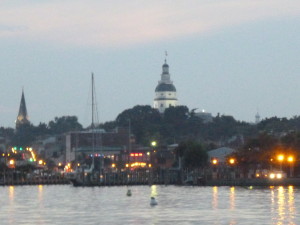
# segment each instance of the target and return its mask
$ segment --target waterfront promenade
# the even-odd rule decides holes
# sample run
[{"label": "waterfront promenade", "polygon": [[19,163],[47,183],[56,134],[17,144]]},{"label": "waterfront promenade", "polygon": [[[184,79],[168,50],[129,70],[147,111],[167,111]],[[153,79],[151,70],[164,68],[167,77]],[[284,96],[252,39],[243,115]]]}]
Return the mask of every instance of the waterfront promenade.
[{"label": "waterfront promenade", "polygon": [[280,179],[260,178],[235,178],[227,175],[225,178],[213,178],[212,174],[208,173],[207,174],[200,170],[194,171],[162,170],[158,170],[156,171],[136,171],[114,172],[110,172],[102,173],[96,172],[89,174],[84,173],[70,174],[42,175],[22,174],[9,172],[5,173],[1,173],[0,185],[40,185],[70,184],[72,179],[74,180],[75,176],[80,179],[82,183],[77,186],[111,186],[134,185],[151,185],[155,184],[160,185],[182,185],[205,186],[287,186],[291,185],[296,186],[300,186],[300,178],[284,178]]}]

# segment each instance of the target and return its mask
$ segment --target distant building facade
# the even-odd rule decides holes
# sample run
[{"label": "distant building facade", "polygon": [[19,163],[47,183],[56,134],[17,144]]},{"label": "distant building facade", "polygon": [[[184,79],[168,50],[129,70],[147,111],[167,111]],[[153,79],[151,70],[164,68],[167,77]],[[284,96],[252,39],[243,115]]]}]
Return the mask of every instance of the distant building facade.
[{"label": "distant building facade", "polygon": [[73,162],[71,161],[77,160],[77,156],[88,155],[94,154],[106,156],[111,156],[116,154],[120,154],[121,151],[128,151],[135,142],[133,137],[130,138],[130,144],[129,141],[129,133],[127,129],[122,128],[118,128],[111,132],[107,132],[100,129],[95,129],[92,133],[92,130],[75,132],[71,132],[66,135],[66,163]]},{"label": "distant building facade", "polygon": [[208,159],[210,163],[213,159],[219,160],[218,161],[218,163],[225,164],[226,162],[227,157],[237,151],[231,148],[226,147],[222,147],[220,148],[219,148],[208,151]]},{"label": "distant building facade", "polygon": [[196,112],[195,115],[196,116],[202,119],[203,123],[209,123],[213,121],[213,119],[212,114],[204,111],[200,112]]},{"label": "distant building facade", "polygon": [[159,110],[160,113],[164,113],[165,109],[170,107],[172,106],[173,107],[177,106],[178,102],[177,98],[176,89],[172,82],[170,78],[169,70],[169,66],[165,59],[165,62],[162,67],[162,70],[161,79],[156,87],[155,92],[154,104],[154,108]]},{"label": "distant building facade", "polygon": [[27,112],[26,104],[24,94],[24,90],[22,90],[21,102],[20,103],[19,111],[16,121],[16,128],[17,128],[21,125],[26,124],[30,124],[30,123]]}]

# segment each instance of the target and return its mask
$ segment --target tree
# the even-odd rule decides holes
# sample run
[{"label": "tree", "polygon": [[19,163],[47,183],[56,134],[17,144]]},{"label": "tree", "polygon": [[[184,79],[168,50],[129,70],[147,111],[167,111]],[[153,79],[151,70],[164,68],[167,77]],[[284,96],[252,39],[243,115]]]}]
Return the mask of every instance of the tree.
[{"label": "tree", "polygon": [[15,134],[13,137],[11,141],[11,144],[15,146],[20,146],[24,147],[27,146],[31,146],[36,137],[34,134],[34,126],[31,124],[23,124],[19,125],[15,132]]},{"label": "tree", "polygon": [[129,127],[129,123],[131,127],[131,131],[136,137],[137,142],[140,143],[147,145],[149,144],[152,137],[159,129],[160,125],[161,117],[157,109],[155,109],[148,105],[143,106],[139,105],[138,105],[130,109],[128,109],[119,114],[116,119],[116,122],[118,126]]},{"label": "tree", "polygon": [[186,168],[191,168],[191,169],[205,166],[207,164],[208,156],[207,152],[205,151],[200,143],[193,141],[184,141],[186,142],[181,142],[175,151],[178,159],[181,158],[183,159],[183,167]]},{"label": "tree", "polygon": [[64,116],[60,117],[55,117],[54,121],[50,121],[48,125],[48,127],[50,131],[51,134],[60,134],[71,131],[77,131],[82,130],[82,125],[78,122],[78,118],[75,116]]}]

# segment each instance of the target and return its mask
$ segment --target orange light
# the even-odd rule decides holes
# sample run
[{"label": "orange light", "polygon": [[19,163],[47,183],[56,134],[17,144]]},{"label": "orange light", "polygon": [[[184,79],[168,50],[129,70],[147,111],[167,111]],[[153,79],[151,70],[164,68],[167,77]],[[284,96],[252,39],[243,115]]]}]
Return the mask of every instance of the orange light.
[{"label": "orange light", "polygon": [[112,165],[112,168],[115,168],[116,166],[114,162]]},{"label": "orange light", "polygon": [[289,156],[287,159],[288,162],[293,162],[294,161],[294,157],[293,156]]},{"label": "orange light", "polygon": [[126,164],[126,167],[129,167],[129,164]]},{"label": "orange light", "polygon": [[284,155],[281,154],[277,156],[277,158],[279,161],[283,161],[284,159]]},{"label": "orange light", "polygon": [[230,164],[234,164],[235,163],[235,159],[234,158],[230,158],[229,161]]},{"label": "orange light", "polygon": [[43,160],[39,160],[38,164],[41,165],[43,164]]},{"label": "orange light", "polygon": [[217,163],[218,165],[218,160],[217,159],[213,159],[212,162],[212,164],[216,165]]},{"label": "orange light", "polygon": [[15,162],[12,158],[9,162],[10,165],[14,165],[15,163]]}]

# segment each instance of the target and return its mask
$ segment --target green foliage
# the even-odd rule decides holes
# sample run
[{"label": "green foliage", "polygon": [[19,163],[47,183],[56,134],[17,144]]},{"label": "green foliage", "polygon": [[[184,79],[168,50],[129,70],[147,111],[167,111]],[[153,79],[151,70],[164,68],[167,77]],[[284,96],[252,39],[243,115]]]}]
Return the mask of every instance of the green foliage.
[{"label": "green foliage", "polygon": [[161,117],[158,111],[159,110],[154,109],[150,106],[146,105],[147,106],[143,106],[137,105],[131,109],[127,109],[117,116],[116,122],[118,126],[128,127],[128,129],[130,124],[131,128],[131,132],[135,135],[138,142],[147,145],[149,144],[151,139],[155,133],[156,133],[159,128],[161,119]]},{"label": "green foliage", "polygon": [[63,116],[61,117],[55,117],[54,121],[50,121],[48,125],[48,128],[51,134],[60,134],[71,131],[78,131],[83,129],[81,124],[78,122],[78,118],[75,116]]},{"label": "green foliage", "polygon": [[14,135],[14,129],[12,128],[8,128],[0,127],[0,136],[5,138],[7,139],[11,139]]},{"label": "green foliage", "polygon": [[36,138],[34,134],[34,126],[31,124],[22,124],[24,125],[19,125],[17,129],[16,130],[15,134],[12,138],[11,140],[11,144],[15,146],[30,146],[35,139]]},{"label": "green foliage", "polygon": [[179,157],[183,159],[183,167],[186,168],[199,168],[205,166],[207,163],[208,155],[206,151],[205,151],[200,143],[193,141],[184,141],[186,142],[181,142],[175,151],[176,151],[177,158],[179,159]]}]

